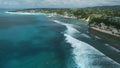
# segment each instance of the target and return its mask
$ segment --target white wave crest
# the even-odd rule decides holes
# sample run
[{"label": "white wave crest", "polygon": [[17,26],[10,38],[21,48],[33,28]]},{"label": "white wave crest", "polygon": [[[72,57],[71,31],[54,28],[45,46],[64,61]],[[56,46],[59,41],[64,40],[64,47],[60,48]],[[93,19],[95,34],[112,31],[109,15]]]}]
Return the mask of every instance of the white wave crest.
[{"label": "white wave crest", "polygon": [[74,58],[74,59],[78,66],[78,68],[102,68],[102,65],[101,64],[105,65],[103,63],[105,62],[111,65],[111,63],[114,67],[114,65],[119,66],[120,66],[120,64],[119,64],[113,60],[106,56],[102,53],[93,47],[88,44],[76,39],[73,37],[67,34],[64,34],[65,38],[66,36],[66,41],[71,44],[74,49],[73,48],[73,53],[75,57]]},{"label": "white wave crest", "polygon": [[114,47],[113,47],[106,43],[105,45],[104,43],[104,45],[117,52],[120,53],[120,50],[119,50]]},{"label": "white wave crest", "polygon": [[54,22],[55,22],[62,25],[66,26],[67,30],[66,32],[69,34],[73,35],[75,33],[80,33],[78,30],[72,27],[72,24],[69,24],[61,22],[57,20],[54,20]]},{"label": "white wave crest", "polygon": [[102,39],[100,37],[96,36],[94,37],[97,39]]},{"label": "white wave crest", "polygon": [[[104,68],[102,67],[106,68],[104,67],[107,62],[107,64],[110,64],[105,66],[114,66],[112,67],[118,66],[116,68],[120,67],[120,64],[116,62],[99,51],[90,45],[75,38],[71,36],[72,33],[72,35],[76,33],[81,33],[79,31],[71,26],[71,24],[67,24],[59,21],[58,20],[54,20],[54,22],[55,22],[62,25],[66,26],[67,30],[66,29],[67,32],[63,35],[66,37],[66,41],[71,44],[71,45],[73,48],[73,53],[74,57],[73,58],[76,64],[77,64],[77,68]],[[81,34],[84,36],[90,38],[88,35],[84,34]]]},{"label": "white wave crest", "polygon": [[84,33],[80,35],[83,35],[81,36],[88,38],[92,38],[90,36]]},{"label": "white wave crest", "polygon": [[24,15],[46,15],[48,14],[42,13],[34,13],[22,12],[7,12],[9,11],[5,12],[6,13],[11,14]]}]

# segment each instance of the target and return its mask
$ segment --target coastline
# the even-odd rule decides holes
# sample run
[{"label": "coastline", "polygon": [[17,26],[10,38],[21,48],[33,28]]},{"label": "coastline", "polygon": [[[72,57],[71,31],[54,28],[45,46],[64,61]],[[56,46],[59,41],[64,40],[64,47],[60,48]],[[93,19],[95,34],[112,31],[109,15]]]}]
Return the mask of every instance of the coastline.
[{"label": "coastline", "polygon": [[102,32],[108,34],[112,36],[116,36],[116,37],[120,38],[120,35],[111,34],[113,33],[110,31],[102,30],[98,28],[92,27],[88,27],[91,29]]},{"label": "coastline", "polygon": [[[68,23],[71,24],[79,26],[82,24],[79,23]],[[54,16],[50,15],[48,16],[52,17]],[[87,27],[89,26],[87,25],[83,25]],[[89,28],[84,28],[87,30]],[[76,28],[77,30],[77,27],[73,27]],[[78,20],[77,18],[76,20]],[[111,57],[110,55],[109,57]],[[56,15],[55,14],[55,16],[56,16]],[[83,26],[82,25],[82,27],[83,27]],[[99,48],[98,47],[98,49],[99,49]],[[107,56],[108,56],[108,55],[107,54]],[[118,61],[119,63],[119,60]]]},{"label": "coastline", "polygon": [[101,30],[94,28],[89,27],[88,29],[90,33],[101,38],[101,40],[102,40],[108,43],[114,45],[112,46],[120,50],[120,44],[119,39],[120,41],[120,36],[117,36],[113,34],[111,34],[108,32],[104,30]]},{"label": "coastline", "polygon": [[[120,35],[112,34],[110,31],[102,30],[101,29],[89,26],[88,22],[84,21],[87,23],[83,25],[82,23],[76,23],[72,22],[68,23],[71,24],[84,27],[86,31],[87,29],[89,33],[90,31],[90,34],[92,34],[99,37],[100,38],[102,38],[100,39],[114,46],[111,47],[114,47],[120,50],[120,44],[119,39],[120,41]],[[79,30],[79,29],[74,26],[73,27],[75,28]],[[98,35],[96,34],[98,31]],[[77,19],[76,19],[76,20],[80,21]],[[75,18],[70,18],[73,19]],[[95,31],[94,33],[92,32]],[[64,18],[66,18],[65,16]],[[100,32],[100,36],[99,34]],[[62,15],[62,17],[63,17],[63,16]],[[81,19],[80,18],[80,20],[81,20]],[[82,19],[82,21],[83,21],[83,20]],[[103,35],[103,36],[102,37],[102,35]],[[105,35],[105,36],[104,37],[104,35]]]},{"label": "coastline", "polygon": [[[120,53],[119,49],[110,43],[110,46],[108,42],[108,45],[106,46],[106,45],[104,45],[105,43],[101,38],[100,40],[103,41],[103,44],[102,45],[97,45],[98,44],[98,42],[95,42],[95,40],[93,38],[94,38],[93,36],[89,36],[92,37],[93,40],[89,39],[88,40],[90,40],[93,41],[94,43],[87,42],[87,37],[86,40],[85,39],[84,40],[81,39],[80,41],[84,41],[86,43],[90,44],[90,46],[91,46],[95,48],[101,52],[112,59],[115,60],[116,62],[120,63],[120,60],[118,58],[120,55],[118,53]],[[69,23],[69,24],[75,25],[75,26],[71,26],[77,30],[78,30],[78,32],[81,32],[81,30],[79,30],[79,28],[81,29],[84,31],[83,33],[85,32],[85,34],[88,29],[87,25],[85,25],[83,26],[79,24],[79,25],[76,25],[75,23]],[[66,23],[66,22],[63,21],[62,22]],[[80,44],[76,45],[79,46]],[[94,43],[96,43],[94,44]],[[68,23],[67,23],[68,24]],[[81,26],[81,27],[80,27]],[[85,26],[85,27],[84,27]],[[84,29],[83,29],[84,28]],[[96,32],[96,31],[95,32]],[[90,35],[91,35],[91,34]],[[111,36],[110,37],[111,37]],[[74,43],[75,44],[75,43]],[[107,43],[106,43],[107,44]]]},{"label": "coastline", "polygon": [[40,13],[42,12],[38,13],[26,12],[15,12],[7,11],[4,13],[13,14],[19,14],[23,15],[21,14],[26,15],[54,15],[51,13]]},{"label": "coastline", "polygon": [[[69,22],[69,24],[74,24],[74,25],[81,26],[81,25],[85,27],[87,27],[85,29],[88,30],[90,33],[94,35],[97,35],[94,33],[92,31],[100,32],[101,33],[109,36],[112,37],[112,36],[117,38],[120,39],[120,36],[116,36],[117,35],[111,34],[110,32],[104,30],[98,29],[99,28],[91,27],[88,25],[88,21],[89,21],[90,17],[88,17],[87,21],[85,19],[83,20],[83,19],[76,19],[77,18],[67,17],[63,15],[55,14],[54,13],[10,12],[8,11],[7,13],[13,13],[13,14],[16,14],[17,13],[17,14],[49,14],[50,16],[47,17],[52,17],[52,16],[59,16],[65,18],[75,19],[79,21],[84,21],[85,22],[84,25],[83,25],[83,23],[74,23],[74,22]],[[120,43],[119,44],[117,44],[118,42],[113,42],[112,40],[109,40],[114,38],[109,38],[107,39],[107,37],[104,37],[98,35],[103,40],[111,44],[115,45],[115,46],[112,46],[120,50],[120,46],[119,47]],[[76,28],[75,26],[74,28]],[[93,30],[91,31],[91,30]],[[116,40],[116,39],[115,40]]]},{"label": "coastline", "polygon": [[[72,36],[69,36],[69,35],[65,34],[65,36],[67,36],[66,40],[67,40],[67,42],[71,43],[73,48],[74,47],[74,49],[77,49],[77,53],[75,53],[76,55],[75,58],[79,59],[81,56],[79,56],[81,54],[81,50],[87,47],[87,46],[89,50],[89,52],[86,52],[86,53],[89,53],[88,55],[90,55],[90,53],[92,53],[92,54],[95,53],[96,51],[95,52],[90,52],[90,50],[92,46],[93,51],[94,49],[93,48],[95,48],[95,50],[100,51],[100,53],[102,53],[104,55],[104,58],[106,56],[111,59],[112,58],[111,62],[112,60],[115,61],[116,63],[119,62],[120,63],[119,60],[118,61],[114,58],[115,55],[109,55],[109,53],[107,53],[108,51],[107,51],[108,49],[106,49],[106,47],[105,47],[105,50],[103,50],[101,49],[104,45],[101,46],[101,47],[96,47],[97,46],[97,44],[92,45],[91,43],[89,43],[80,39],[78,40],[72,37]],[[77,29],[77,27],[79,27],[79,26],[70,26],[75,29],[75,30],[72,29],[72,30],[68,30],[68,32],[75,34],[74,33],[78,33],[78,32],[81,32],[82,31]],[[59,22],[59,21],[54,21],[57,22],[58,24],[62,24],[62,25],[69,26],[69,25],[63,24],[67,22],[62,21],[62,22]],[[68,23],[73,25],[77,25],[72,23]],[[112,49],[109,52],[112,52],[113,50]],[[71,28],[69,28],[67,27],[68,29],[71,29]],[[88,40],[88,38],[85,39]],[[110,46],[107,46],[107,47],[110,47]],[[84,58],[87,58],[87,57],[84,57]],[[104,62],[104,61],[101,61],[101,62]],[[64,23],[62,23],[62,22],[64,22]],[[76,31],[76,29],[78,30]],[[80,49],[78,50],[78,48]],[[88,46],[85,45],[88,45]],[[86,51],[86,50],[83,50]],[[116,53],[116,52],[113,52]],[[113,53],[110,53],[113,54]],[[71,40],[71,39],[73,39]],[[76,41],[78,41],[76,42]],[[80,42],[78,43],[78,42]],[[82,47],[82,46],[84,46]],[[78,52],[78,51],[80,51]],[[99,52],[97,54],[99,53]],[[76,56],[78,56],[76,57]],[[90,59],[88,58],[88,59]],[[86,29],[86,28],[85,28]],[[91,40],[92,41],[92,40]],[[83,42],[82,41],[83,41]],[[104,49],[104,48],[103,48]],[[101,50],[102,50],[102,51]],[[90,53],[89,52],[90,52]],[[85,53],[84,53],[85,54]],[[107,53],[107,54],[106,53]],[[104,60],[105,60],[105,59]],[[113,59],[114,59],[114,60]]]},{"label": "coastline", "polygon": [[90,18],[89,16],[86,20],[85,18],[77,19],[74,15],[74,17],[64,15],[55,13],[48,13],[36,12],[27,12],[17,11],[13,12],[15,11],[7,11],[4,13],[17,14],[39,14],[50,15],[50,17],[53,16],[57,16],[55,15],[60,16],[65,18],[76,19],[82,21],[88,22],[87,23],[87,25],[90,20]]}]

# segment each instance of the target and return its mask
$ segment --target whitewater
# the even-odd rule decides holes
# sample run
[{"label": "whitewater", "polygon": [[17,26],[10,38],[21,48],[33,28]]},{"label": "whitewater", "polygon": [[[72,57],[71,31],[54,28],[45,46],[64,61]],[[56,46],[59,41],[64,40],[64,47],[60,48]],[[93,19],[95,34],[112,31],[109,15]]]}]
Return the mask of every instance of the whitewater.
[{"label": "whitewater", "polygon": [[[115,61],[104,54],[92,46],[90,44],[86,43],[85,42],[75,38],[74,36],[73,38],[74,33],[75,35],[76,33],[82,35],[80,36],[84,36],[88,38],[92,38],[90,36],[81,32],[74,28],[73,28],[72,24],[68,24],[60,21],[58,20],[53,20],[53,22],[57,23],[66,27],[68,29],[64,32],[63,32],[65,37],[66,37],[65,39],[67,43],[71,44],[72,49],[73,47],[72,53],[73,57],[72,60],[73,58],[76,65],[77,63],[77,68],[119,68],[120,66],[120,64]],[[27,13],[11,13],[7,12],[7,13],[12,14],[28,15],[39,15],[39,14]],[[117,51],[120,51],[115,49],[116,48],[111,47],[111,49],[113,49]],[[110,46],[108,45],[106,44],[106,46]],[[45,15],[43,14],[41,14],[41,15]]]},{"label": "whitewater", "polygon": [[51,14],[39,13],[35,13],[23,12],[10,12],[6,11],[5,13],[10,14],[23,15],[51,15]]},{"label": "whitewater", "polygon": [[62,25],[66,26],[67,30],[66,29],[64,36],[66,37],[65,41],[66,39],[66,42],[70,43],[73,48],[73,53],[74,57],[73,58],[76,64],[77,64],[77,68],[105,68],[107,67],[102,66],[105,64],[106,61],[108,64],[107,68],[115,68],[119,68],[120,66],[120,64],[116,62],[110,58],[105,55],[101,52],[90,45],[73,37],[71,36],[76,33],[82,33],[77,30],[78,29],[73,28],[71,24],[67,24],[63,22],[56,20],[53,21],[55,22]]}]

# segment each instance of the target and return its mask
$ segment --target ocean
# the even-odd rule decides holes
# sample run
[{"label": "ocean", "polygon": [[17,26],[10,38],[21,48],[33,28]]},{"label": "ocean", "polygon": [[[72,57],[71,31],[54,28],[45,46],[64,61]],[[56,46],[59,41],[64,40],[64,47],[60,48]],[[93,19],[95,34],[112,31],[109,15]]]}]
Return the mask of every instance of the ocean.
[{"label": "ocean", "polygon": [[[69,24],[69,22],[76,22],[76,20],[69,19],[61,17],[57,17],[57,16],[52,17],[52,15],[48,14],[40,14],[20,13],[5,13],[5,11],[0,11],[0,68],[120,68],[120,64],[113,58],[115,58],[119,56],[118,53],[120,53],[120,51],[115,48],[110,46],[110,45],[105,42],[101,41],[98,37],[90,35],[88,31],[87,30],[86,25],[82,24],[81,25],[83,26],[72,25],[74,24]],[[81,20],[80,23],[83,23]],[[108,50],[109,52],[109,53],[107,52]],[[118,60],[120,59],[119,57]]]}]

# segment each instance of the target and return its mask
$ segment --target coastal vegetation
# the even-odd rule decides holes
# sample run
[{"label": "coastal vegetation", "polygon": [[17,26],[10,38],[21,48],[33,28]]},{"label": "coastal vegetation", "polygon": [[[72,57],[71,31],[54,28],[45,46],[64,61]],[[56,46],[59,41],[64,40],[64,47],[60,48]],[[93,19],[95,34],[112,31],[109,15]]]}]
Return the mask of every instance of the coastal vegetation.
[{"label": "coastal vegetation", "polygon": [[119,13],[120,9],[120,6],[104,6],[100,7],[96,7],[84,8],[39,8],[29,9],[15,10],[10,12],[24,12],[39,13],[55,13],[61,15],[66,15],[70,16],[74,15],[75,17],[79,19],[84,18],[88,18],[90,16],[92,18],[100,17],[109,16],[116,17],[120,17],[120,11]]},{"label": "coastal vegetation", "polygon": [[96,7],[80,8],[36,8],[32,9],[16,10],[10,12],[22,12],[37,13],[48,13],[52,14],[51,13],[56,15],[60,15],[65,17],[68,18],[73,18],[83,20],[89,22],[89,27],[92,28],[99,30],[103,30],[108,31],[109,34],[120,35],[120,11],[119,13],[120,9],[120,6],[118,5],[116,6],[106,6]]},{"label": "coastal vegetation", "polygon": [[[84,21],[88,22],[86,24],[88,25],[88,29],[89,33],[99,37],[103,40],[109,43],[115,45],[113,46],[119,49],[120,49],[120,41],[119,43],[120,37],[120,11],[119,13],[120,9],[120,6],[102,6],[100,7],[96,7],[80,8],[42,8],[26,9],[19,10],[9,11],[9,12],[28,13],[42,13],[49,14],[53,16],[53,15],[58,17],[62,16],[62,18],[71,18],[76,20],[76,19],[80,21]],[[74,23],[78,25],[81,23]]]}]

